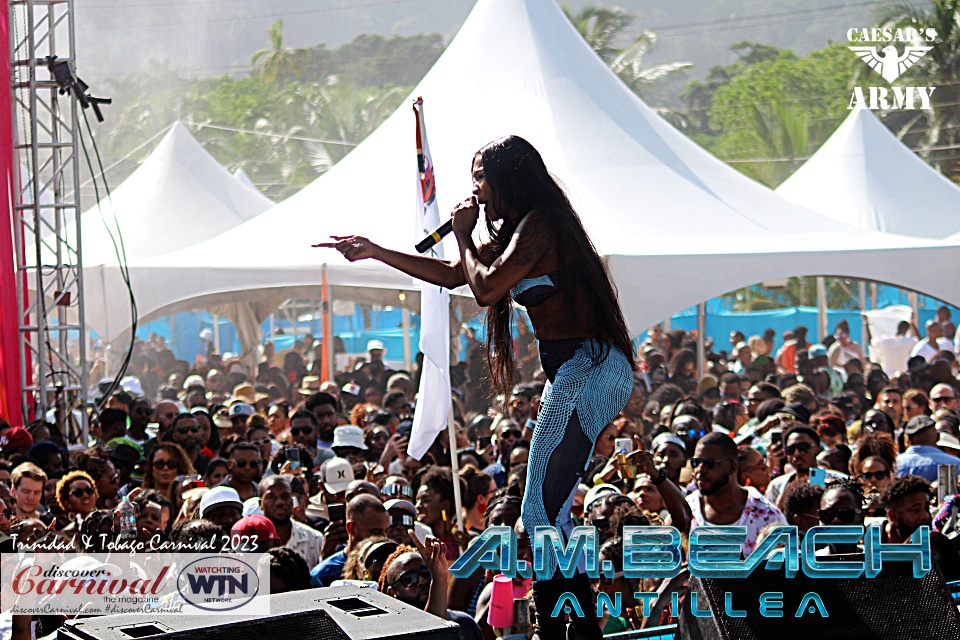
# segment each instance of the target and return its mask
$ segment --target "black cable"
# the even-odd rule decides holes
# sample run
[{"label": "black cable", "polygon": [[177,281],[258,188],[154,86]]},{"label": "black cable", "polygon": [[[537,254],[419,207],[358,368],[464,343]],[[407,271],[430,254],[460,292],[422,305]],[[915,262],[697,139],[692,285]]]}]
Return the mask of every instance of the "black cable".
[{"label": "black cable", "polygon": [[101,156],[85,110],[81,110],[84,122],[92,144],[103,181],[107,199],[111,203],[112,213],[116,230],[116,236],[106,219],[100,206],[101,199],[97,180],[97,176],[84,138],[82,129],[78,129],[80,136],[82,149],[90,172],[99,214],[113,246],[118,263],[121,276],[127,288],[130,303],[131,315],[131,339],[120,368],[99,403],[95,404],[95,409],[98,414],[104,407],[109,398],[117,389],[128,368],[132,357],[132,353],[138,321],[138,311],[135,297],[130,280],[128,262],[119,221],[116,214],[116,210],[112,205],[112,195],[106,178]]}]

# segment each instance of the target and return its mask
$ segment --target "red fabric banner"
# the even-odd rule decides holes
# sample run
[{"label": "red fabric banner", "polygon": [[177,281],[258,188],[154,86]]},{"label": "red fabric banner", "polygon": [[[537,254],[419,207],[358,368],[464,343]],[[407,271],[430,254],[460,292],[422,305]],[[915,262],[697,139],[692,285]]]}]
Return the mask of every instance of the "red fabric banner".
[{"label": "red fabric banner", "polygon": [[9,54],[9,14],[7,0],[2,0],[0,14],[0,38],[3,44],[0,56],[0,157],[0,182],[2,189],[0,196],[0,300],[9,301],[0,305],[0,415],[14,426],[23,425],[20,391],[20,359],[18,339],[18,304],[8,303],[17,300],[15,273],[13,224],[15,218],[13,205],[14,197],[14,161],[12,131],[10,67]]}]

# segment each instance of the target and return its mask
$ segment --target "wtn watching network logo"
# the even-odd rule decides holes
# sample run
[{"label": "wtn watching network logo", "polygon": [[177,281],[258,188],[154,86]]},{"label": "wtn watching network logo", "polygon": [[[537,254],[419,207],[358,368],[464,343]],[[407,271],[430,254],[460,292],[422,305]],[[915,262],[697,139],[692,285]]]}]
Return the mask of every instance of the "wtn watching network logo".
[{"label": "wtn watching network logo", "polygon": [[[936,41],[937,31],[932,28],[917,29],[908,27],[895,29],[887,28],[852,28],[847,31],[847,41],[858,43],[879,43],[872,46],[860,45],[848,47],[872,69],[891,84],[933,49],[932,43]],[[847,109],[861,107],[875,110],[932,109],[930,100],[936,87],[878,87],[870,86],[866,93],[862,87],[855,87]],[[903,43],[903,54],[899,50],[895,43]]]}]

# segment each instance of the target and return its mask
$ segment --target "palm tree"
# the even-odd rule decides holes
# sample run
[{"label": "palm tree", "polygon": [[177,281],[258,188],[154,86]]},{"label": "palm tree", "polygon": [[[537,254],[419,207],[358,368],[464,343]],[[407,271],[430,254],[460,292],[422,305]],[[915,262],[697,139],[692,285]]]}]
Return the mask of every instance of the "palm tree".
[{"label": "palm tree", "polygon": [[643,66],[644,58],[658,38],[653,31],[644,30],[624,48],[619,48],[616,43],[624,41],[627,30],[637,17],[619,9],[595,6],[589,6],[574,14],[567,7],[563,9],[568,18],[587,43],[608,66],[637,94],[656,80],[693,65],[688,62],[674,62],[648,67]]},{"label": "palm tree", "polygon": [[759,139],[762,146],[761,156],[777,160],[748,165],[741,169],[773,188],[779,185],[798,168],[809,154],[809,124],[807,116],[801,109],[774,102],[769,106],[750,105],[750,125]]},{"label": "palm tree", "polygon": [[283,48],[283,20],[277,20],[268,27],[268,36],[271,48],[257,51],[252,58],[255,73],[262,73],[266,82],[272,83],[278,79],[295,79],[301,76],[299,61],[303,56],[300,49]]},{"label": "palm tree", "polygon": [[567,7],[563,8],[565,14],[587,43],[608,65],[620,54],[621,50],[615,47],[614,41],[622,39],[623,32],[628,28],[635,18],[618,8],[610,8],[595,6],[589,6],[572,15]]},{"label": "palm tree", "polygon": [[[880,18],[884,26],[901,27],[912,27],[917,29],[934,28],[938,34],[932,50],[907,72],[903,78],[907,84],[937,86],[932,98],[932,110],[922,112],[921,116],[926,120],[919,152],[925,159],[938,166],[944,174],[955,180],[960,180],[960,159],[957,152],[960,147],[960,0],[932,0],[927,8],[920,8],[908,3],[898,3],[883,11]],[[901,137],[910,133],[919,119],[913,119],[900,130]]]},{"label": "palm tree", "polygon": [[304,129],[306,135],[329,141],[322,143],[309,143],[310,162],[317,171],[324,171],[341,159],[397,109],[411,89],[389,85],[382,88],[372,87],[360,88],[340,81],[334,76],[330,76],[325,84],[303,87],[304,110],[306,121]]}]

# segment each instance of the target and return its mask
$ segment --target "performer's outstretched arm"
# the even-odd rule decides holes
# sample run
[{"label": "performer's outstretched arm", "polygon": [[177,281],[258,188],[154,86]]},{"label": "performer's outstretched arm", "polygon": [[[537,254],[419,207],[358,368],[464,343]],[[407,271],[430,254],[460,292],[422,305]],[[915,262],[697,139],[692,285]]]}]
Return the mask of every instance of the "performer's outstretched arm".
[{"label": "performer's outstretched arm", "polygon": [[459,261],[446,261],[431,257],[408,254],[384,248],[360,236],[331,236],[335,242],[320,243],[312,246],[323,248],[336,248],[351,262],[368,258],[376,259],[408,275],[432,284],[452,289],[467,284]]}]

